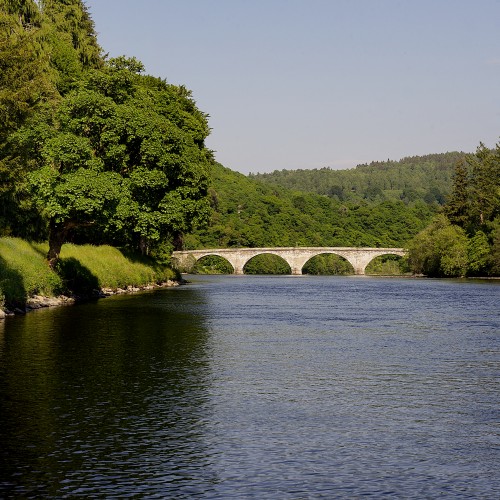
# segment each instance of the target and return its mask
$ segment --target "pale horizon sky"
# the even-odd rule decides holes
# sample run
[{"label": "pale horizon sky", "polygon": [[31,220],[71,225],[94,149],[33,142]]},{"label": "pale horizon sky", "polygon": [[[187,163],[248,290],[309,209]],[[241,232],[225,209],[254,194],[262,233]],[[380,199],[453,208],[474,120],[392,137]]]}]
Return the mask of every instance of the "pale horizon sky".
[{"label": "pale horizon sky", "polygon": [[220,164],[243,173],[304,168],[351,168],[361,163],[458,150],[473,153],[480,141],[493,148],[500,138],[500,0],[142,0],[85,0],[94,21],[100,45],[112,57],[120,55],[135,56],[144,63],[147,73],[190,88],[199,108],[210,115],[211,134],[206,142]]}]

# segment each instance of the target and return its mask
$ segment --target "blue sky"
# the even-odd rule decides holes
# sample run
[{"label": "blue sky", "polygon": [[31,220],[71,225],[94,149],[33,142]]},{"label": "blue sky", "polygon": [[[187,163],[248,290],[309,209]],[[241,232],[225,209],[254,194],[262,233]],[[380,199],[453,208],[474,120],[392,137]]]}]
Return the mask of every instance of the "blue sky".
[{"label": "blue sky", "polygon": [[210,115],[211,136],[206,141],[220,163],[243,173],[302,168],[350,168],[360,163],[457,150],[473,152],[481,141],[492,148],[500,139],[500,0],[141,0],[86,0],[102,47],[111,56],[135,56],[145,64],[146,72],[191,89],[199,108]]}]

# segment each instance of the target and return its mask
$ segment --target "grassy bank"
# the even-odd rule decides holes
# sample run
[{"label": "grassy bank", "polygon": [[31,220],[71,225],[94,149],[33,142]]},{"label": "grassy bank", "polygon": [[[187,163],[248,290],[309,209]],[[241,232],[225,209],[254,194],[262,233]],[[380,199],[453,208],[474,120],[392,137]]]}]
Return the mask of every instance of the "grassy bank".
[{"label": "grassy bank", "polygon": [[130,254],[113,247],[107,246],[76,245],[68,244],[63,245],[60,262],[55,272],[48,267],[45,257],[48,249],[47,243],[32,243],[16,238],[5,237],[0,239],[0,305],[15,306],[24,304],[28,297],[35,295],[56,296],[62,294],[88,295],[94,290],[102,288],[123,288],[130,285],[139,286],[177,278],[176,273],[171,269],[139,256]]}]

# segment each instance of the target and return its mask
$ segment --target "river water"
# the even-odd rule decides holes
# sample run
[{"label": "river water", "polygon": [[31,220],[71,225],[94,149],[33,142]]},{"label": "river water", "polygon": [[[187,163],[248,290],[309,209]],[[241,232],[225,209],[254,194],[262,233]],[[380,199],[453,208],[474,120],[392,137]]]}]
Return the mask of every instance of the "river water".
[{"label": "river water", "polygon": [[38,311],[0,323],[0,497],[5,498],[358,498],[362,496],[404,498],[500,498],[500,282],[357,277],[259,276],[191,277],[190,285],[135,295],[114,297],[87,304]]}]

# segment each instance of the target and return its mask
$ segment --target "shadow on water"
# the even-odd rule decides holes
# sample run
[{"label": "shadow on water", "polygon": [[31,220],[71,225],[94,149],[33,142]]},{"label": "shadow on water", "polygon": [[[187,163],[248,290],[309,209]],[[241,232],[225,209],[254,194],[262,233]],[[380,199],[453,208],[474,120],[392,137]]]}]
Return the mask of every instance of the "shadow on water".
[{"label": "shadow on water", "polygon": [[26,296],[26,291],[22,275],[16,270],[11,268],[5,260],[0,255],[0,296],[4,295],[8,306],[21,306],[24,304]]},{"label": "shadow on water", "polygon": [[168,492],[171,486],[177,493],[198,483],[217,481],[203,470],[207,453],[202,439],[208,375],[207,332],[203,319],[204,297],[194,290],[169,289],[133,296],[119,296],[73,307],[35,311],[6,325],[0,349],[0,494],[50,496],[77,494],[115,496],[132,489],[130,483],[120,485],[116,478],[122,475],[135,483],[134,491]]},{"label": "shadow on water", "polygon": [[80,261],[73,257],[68,258],[63,258],[59,260],[56,267],[56,271],[62,279],[66,288],[77,295],[84,296],[90,296],[94,291],[99,289],[99,282],[97,277],[86,267],[82,265]]}]

